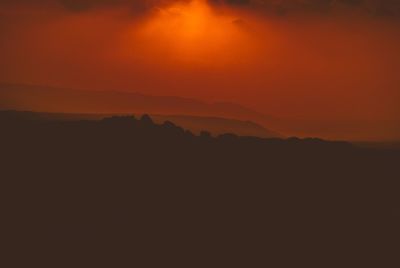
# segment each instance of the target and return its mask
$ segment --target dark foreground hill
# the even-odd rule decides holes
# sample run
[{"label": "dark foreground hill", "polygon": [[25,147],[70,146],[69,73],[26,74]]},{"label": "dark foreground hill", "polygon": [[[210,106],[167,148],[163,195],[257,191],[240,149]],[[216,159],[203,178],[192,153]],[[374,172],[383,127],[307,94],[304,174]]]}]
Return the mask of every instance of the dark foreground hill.
[{"label": "dark foreground hill", "polygon": [[327,142],[315,139],[265,139],[224,135],[212,139],[207,133],[196,136],[168,122],[161,125],[154,124],[150,118],[117,117],[94,121],[48,122],[18,119],[6,113],[0,113],[1,172],[3,240],[8,250],[5,254],[17,253],[13,258],[15,267],[37,266],[42,267],[397,267],[399,212],[399,151],[362,149],[343,142]]}]

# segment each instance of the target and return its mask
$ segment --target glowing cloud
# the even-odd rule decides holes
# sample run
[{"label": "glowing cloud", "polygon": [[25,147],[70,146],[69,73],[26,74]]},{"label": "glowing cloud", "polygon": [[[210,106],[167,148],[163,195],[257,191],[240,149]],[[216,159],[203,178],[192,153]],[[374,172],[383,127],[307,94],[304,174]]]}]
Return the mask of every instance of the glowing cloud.
[{"label": "glowing cloud", "polygon": [[[242,26],[238,24],[238,19],[233,13],[227,13],[222,10],[215,10],[204,0],[195,0],[188,3],[177,2],[166,7],[155,9],[152,13],[143,23],[140,27],[135,28],[131,37],[135,45],[135,50],[138,51],[138,44],[142,43],[146,44],[146,51],[158,57],[168,58],[176,61],[221,64],[232,63],[240,59],[245,59],[244,55],[251,45],[251,38]],[[135,54],[132,48],[130,54]],[[130,49],[125,48],[125,51]]]}]

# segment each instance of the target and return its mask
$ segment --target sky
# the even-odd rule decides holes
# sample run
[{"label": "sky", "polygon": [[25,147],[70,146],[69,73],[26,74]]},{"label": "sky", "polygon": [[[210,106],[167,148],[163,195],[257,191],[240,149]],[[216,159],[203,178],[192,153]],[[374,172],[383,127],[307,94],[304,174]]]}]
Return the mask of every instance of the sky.
[{"label": "sky", "polygon": [[400,122],[400,2],[396,0],[192,0],[185,1],[171,0],[42,0],[0,0],[0,82],[34,84],[94,90],[114,90],[139,92],[144,94],[189,97],[211,102],[216,101],[226,101],[240,104],[266,114],[278,117],[313,120],[356,120],[361,121],[388,120]]}]

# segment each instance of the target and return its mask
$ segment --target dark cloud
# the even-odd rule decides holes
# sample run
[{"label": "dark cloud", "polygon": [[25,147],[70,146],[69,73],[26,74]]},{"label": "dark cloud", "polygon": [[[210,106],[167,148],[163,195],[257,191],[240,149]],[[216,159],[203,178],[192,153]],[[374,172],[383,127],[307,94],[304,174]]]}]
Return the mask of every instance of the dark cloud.
[{"label": "dark cloud", "polygon": [[299,12],[316,12],[323,13],[336,12],[340,10],[355,10],[374,15],[400,16],[400,0],[207,0],[213,4],[225,4],[240,7],[246,7],[260,11],[264,11],[281,15]]},{"label": "dark cloud", "polygon": [[[400,0],[206,0],[213,5],[225,5],[234,6],[237,8],[245,8],[254,9],[261,12],[265,11],[280,14],[288,14],[298,12],[333,12],[337,10],[350,9],[359,10],[373,15],[400,16]],[[172,2],[190,2],[190,0],[0,0],[0,5],[59,5],[70,11],[83,11],[95,8],[100,8],[122,6],[126,6],[138,11],[150,9],[160,5],[165,5]]]},{"label": "dark cloud", "polygon": [[380,16],[382,15],[387,16],[400,16],[400,0],[207,0],[213,4],[223,4],[232,5],[238,7],[245,7],[254,9],[260,11],[266,11],[279,14],[287,14],[299,12],[321,12],[326,13],[347,10],[357,10],[368,14]]}]

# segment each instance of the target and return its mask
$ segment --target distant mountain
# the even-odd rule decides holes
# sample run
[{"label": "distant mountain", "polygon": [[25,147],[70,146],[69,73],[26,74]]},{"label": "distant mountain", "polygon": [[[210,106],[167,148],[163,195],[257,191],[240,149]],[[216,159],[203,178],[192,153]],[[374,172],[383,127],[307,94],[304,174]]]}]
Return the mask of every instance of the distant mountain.
[{"label": "distant mountain", "polygon": [[41,112],[60,113],[105,114],[140,114],[144,113],[170,115],[169,114],[219,117],[232,119],[247,120],[258,122],[264,122],[267,117],[259,113],[236,104],[223,102],[219,103],[207,103],[193,99],[169,96],[153,96],[130,92],[106,91],[91,91],[67,89],[41,86],[6,84],[0,84],[0,109],[5,110],[21,110]]},{"label": "distant mountain", "polygon": [[206,130],[215,135],[226,133],[233,133],[244,136],[274,137],[282,136],[274,131],[268,130],[255,122],[265,122],[266,116],[252,110],[233,103],[224,102],[208,103],[192,99],[168,96],[152,96],[129,92],[105,91],[89,91],[58,88],[42,86],[7,84],[0,84],[0,110],[14,110],[46,112],[35,116],[42,119],[46,117],[60,119],[85,118],[100,118],[106,115],[119,115],[134,114],[139,115],[145,113],[151,114],[156,121],[171,121],[195,133]]},{"label": "distant mountain", "polygon": [[160,115],[151,115],[155,122],[161,123],[166,121],[170,121],[182,127],[191,131],[195,134],[199,134],[201,131],[206,130],[215,136],[227,133],[234,133],[241,136],[251,136],[267,138],[276,137],[283,137],[282,135],[274,131],[269,130],[258,124],[251,121],[245,121],[233,119],[229,119],[214,117],[189,116],[181,115],[172,115],[168,116]]},{"label": "distant mountain", "polygon": [[227,132],[232,132],[242,135],[258,136],[263,137],[277,136],[276,132],[286,136],[309,137],[316,137],[333,140],[370,141],[398,141],[400,137],[400,125],[398,121],[390,120],[344,120],[301,118],[278,118],[263,114],[234,103],[225,102],[209,103],[193,99],[168,96],[152,96],[129,92],[107,91],[91,91],[66,89],[42,86],[7,84],[0,84],[0,110],[19,110],[52,113],[65,113],[68,119],[74,114],[79,117],[78,113],[93,116],[97,114],[101,117],[105,115],[126,115],[133,114],[138,115],[146,113],[150,114],[157,120],[158,116],[166,116],[167,119],[193,131],[197,132],[201,129],[206,129],[216,134]]},{"label": "distant mountain", "polygon": [[[158,124],[162,124],[167,121],[169,121],[185,129],[190,131],[194,134],[198,135],[203,131],[209,132],[214,136],[229,133],[233,133],[240,136],[250,136],[266,138],[283,137],[283,136],[276,132],[267,129],[260,125],[250,121],[244,121],[233,119],[229,119],[214,117],[188,116],[184,115],[151,115],[152,119]],[[113,115],[114,114],[79,114],[57,113],[22,112],[16,111],[2,111],[0,115],[5,115],[10,118],[34,121],[67,121],[90,120],[100,120]],[[136,116],[141,116],[141,114],[133,114]]]}]

